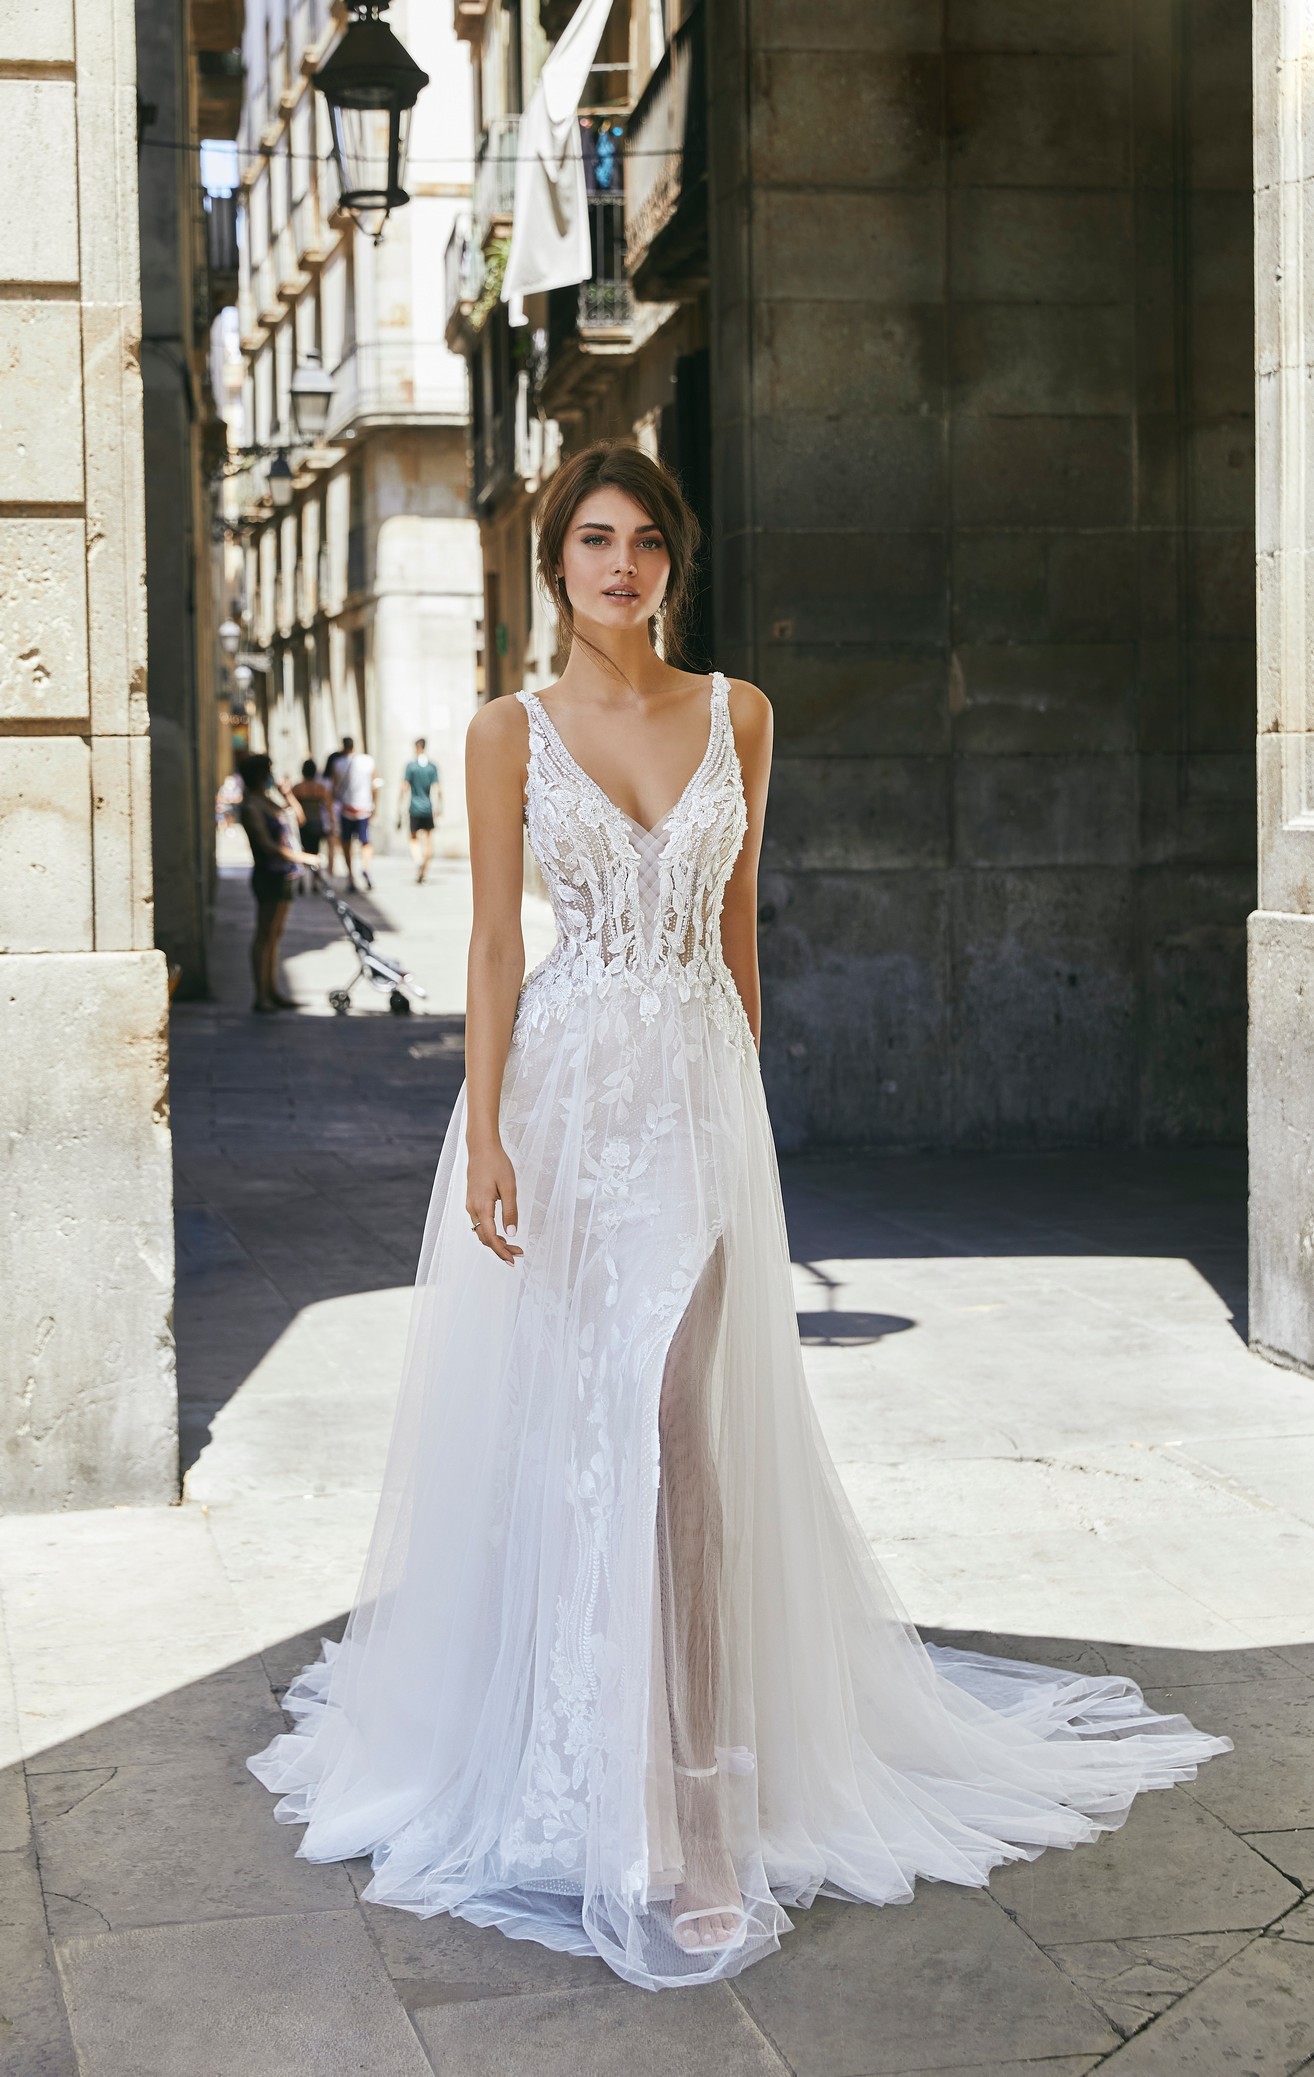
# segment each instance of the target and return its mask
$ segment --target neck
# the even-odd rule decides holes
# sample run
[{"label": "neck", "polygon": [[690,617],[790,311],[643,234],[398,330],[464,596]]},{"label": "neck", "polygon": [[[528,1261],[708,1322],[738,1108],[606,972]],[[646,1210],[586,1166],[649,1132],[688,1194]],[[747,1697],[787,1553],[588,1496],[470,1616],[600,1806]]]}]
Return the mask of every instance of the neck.
[{"label": "neck", "polygon": [[627,629],[618,629],[579,619],[567,664],[558,681],[581,693],[604,698],[626,686],[641,694],[657,688],[668,668],[654,651],[646,625]]}]

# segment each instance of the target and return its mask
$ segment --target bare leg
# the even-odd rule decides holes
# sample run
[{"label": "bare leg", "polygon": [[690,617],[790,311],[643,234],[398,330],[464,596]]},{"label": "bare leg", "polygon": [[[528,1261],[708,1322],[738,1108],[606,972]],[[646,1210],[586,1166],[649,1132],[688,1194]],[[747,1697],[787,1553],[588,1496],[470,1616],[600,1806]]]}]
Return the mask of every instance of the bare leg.
[{"label": "bare leg", "polygon": [[719,1239],[703,1270],[668,1351],[659,1410],[661,1465],[658,1514],[658,1550],[662,1597],[663,1643],[684,1876],[675,1894],[674,1913],[707,1912],[676,1931],[679,1944],[691,1952],[722,1946],[738,1930],[741,1899],[726,1838],[716,1743],[720,1700],[720,1583],[723,1525],[715,1462],[708,1427],[707,1391],[724,1293],[725,1251]]},{"label": "bare leg", "polygon": [[284,905],[276,901],[259,901],[257,905],[257,923],[250,954],[254,991],[253,1010],[262,1011],[275,1007],[270,998],[269,977],[270,966],[269,951],[270,936],[277,918]]},{"label": "bare leg", "polygon": [[285,901],[280,901],[273,905],[274,911],[266,949],[267,965],[267,999],[278,1008],[290,1008],[296,1006],[293,999],[284,994],[279,987],[278,964],[280,944],[291,904]]}]

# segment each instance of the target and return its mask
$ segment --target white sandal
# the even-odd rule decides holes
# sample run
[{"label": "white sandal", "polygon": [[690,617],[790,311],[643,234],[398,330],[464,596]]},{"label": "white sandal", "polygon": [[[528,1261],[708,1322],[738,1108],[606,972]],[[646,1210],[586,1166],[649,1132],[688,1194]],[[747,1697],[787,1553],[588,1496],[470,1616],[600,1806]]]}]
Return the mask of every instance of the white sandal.
[{"label": "white sandal", "polygon": [[[749,1915],[741,1895],[735,1905],[714,1904],[678,1913],[672,1918],[672,1934],[681,1951],[690,1954],[712,1954],[731,1950],[742,1944],[746,1936]],[[700,1940],[692,1946],[679,1939],[680,1928],[707,1919],[733,1919],[735,1924],[729,1933],[715,1940]],[[705,1768],[685,1767],[672,1762],[675,1775],[688,1779],[703,1780],[715,1779],[720,1773],[724,1757],[718,1748],[718,1764]],[[730,1761],[731,1772],[748,1771]]]}]

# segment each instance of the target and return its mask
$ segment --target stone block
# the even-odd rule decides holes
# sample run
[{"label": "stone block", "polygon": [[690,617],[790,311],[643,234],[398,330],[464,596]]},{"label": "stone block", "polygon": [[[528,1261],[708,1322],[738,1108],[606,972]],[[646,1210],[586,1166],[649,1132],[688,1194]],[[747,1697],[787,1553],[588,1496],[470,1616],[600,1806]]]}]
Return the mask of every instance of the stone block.
[{"label": "stone block", "polygon": [[936,189],[815,191],[765,188],[755,195],[755,291],[767,297],[799,298],[816,303],[852,302],[922,305],[936,302],[943,294],[945,199]]},{"label": "stone block", "polygon": [[34,519],[0,518],[0,719],[82,720],[89,714],[86,614],[86,553],[83,521],[75,518]]},{"label": "stone block", "polygon": [[1135,638],[1142,628],[1138,552],[1141,544],[1130,532],[1051,533],[1047,543],[1048,632],[1055,641],[1083,643],[1126,642]]},{"label": "stone block", "polygon": [[1253,532],[1249,529],[1216,529],[1193,532],[1187,544],[1188,604],[1192,635],[1207,642],[1235,641],[1245,645],[1252,654],[1252,669],[1241,677],[1237,705],[1245,710],[1247,722],[1253,721],[1254,703],[1253,653],[1256,636],[1256,576]]},{"label": "stone block", "polygon": [[4,19],[4,60],[13,63],[72,63],[75,57],[72,0],[7,0]]},{"label": "stone block", "polygon": [[86,416],[86,488],[87,602],[93,723],[99,733],[144,734],[149,726],[146,684],[146,608],[142,412],[137,340],[140,328],[135,309],[83,305],[83,331]]},{"label": "stone block", "polygon": [[1141,755],[1138,771],[1140,803],[1140,854],[1143,865],[1215,866],[1241,868],[1253,895],[1256,840],[1254,797],[1248,758],[1194,757],[1155,751]]},{"label": "stone block", "polygon": [[898,867],[935,867],[949,864],[949,760],[930,758],[813,758],[793,755],[776,759],[764,837],[763,869],[782,872],[877,871]]},{"label": "stone block", "polygon": [[817,185],[850,188],[938,183],[942,177],[941,119],[942,75],[939,55],[827,51],[759,51],[754,59],[751,116],[754,185]]},{"label": "stone block", "polygon": [[760,538],[756,588],[758,623],[756,632],[764,657],[775,640],[810,644],[845,643],[934,645],[944,641],[946,554],[942,533],[794,532],[779,530]]},{"label": "stone block", "polygon": [[[1216,756],[1244,755],[1248,769],[1245,780],[1246,794],[1253,795],[1253,763],[1250,747],[1256,703],[1256,664],[1253,634],[1248,641],[1243,635],[1240,639],[1189,642],[1183,654],[1189,715],[1188,740],[1193,753]],[[1221,622],[1228,613],[1228,600],[1220,597],[1217,619]]]},{"label": "stone block", "polygon": [[1116,752],[1133,748],[1132,707],[1136,657],[1131,644],[964,645],[955,652],[957,675],[951,695],[956,748],[974,754]]},{"label": "stone block", "polygon": [[1137,1041],[1134,959],[1134,882],[1129,870],[1085,869],[986,870],[960,874],[954,881],[952,961],[956,975],[954,1084],[955,1139],[966,1145],[1126,1142],[1134,1133]]},{"label": "stone block", "polygon": [[1048,539],[1043,533],[994,529],[960,533],[955,542],[953,562],[952,638],[956,644],[1027,643],[1044,641],[1049,631],[1048,588]]},{"label": "stone block", "polygon": [[1129,302],[1110,304],[959,304],[952,309],[949,332],[952,393],[957,411],[979,415],[1090,415],[1107,418],[1133,409],[1133,312]]},{"label": "stone block", "polygon": [[6,210],[0,223],[0,280],[29,284],[69,284],[77,282],[79,265],[75,130],[75,88],[72,80],[0,79],[0,127],[11,163],[24,169],[22,204]]},{"label": "stone block", "polygon": [[181,1758],[109,1767],[34,1773],[31,1779],[33,1817],[52,1931],[57,1940],[97,1931],[249,1917],[253,1898],[269,1913],[337,1912],[353,1901],[344,1867],[297,1859],[293,1834],[273,1821],[269,1793],[249,1771],[239,1753],[211,1758],[192,1752]]},{"label": "stone block", "polygon": [[944,502],[945,431],[938,419],[903,416],[837,423],[816,417],[761,424],[755,429],[755,522],[763,529],[829,529],[841,511],[851,526],[875,531],[926,530],[940,525]]},{"label": "stone block", "polygon": [[1123,526],[1131,518],[1133,476],[1131,426],[1126,416],[967,416],[955,426],[952,470],[954,511],[960,526]]},{"label": "stone block", "polygon": [[11,1297],[0,1390],[7,1409],[0,1487],[8,1511],[169,1502],[176,1494],[176,1400],[170,1314],[172,1295],[171,1185],[166,1087],[166,988],[163,956],[138,952],[125,955],[10,955],[0,961],[0,1045],[7,1063],[1,1282]]},{"label": "stone block", "polygon": [[777,1143],[783,1150],[809,1144],[851,1145],[936,1143],[946,1136],[946,888],[943,875],[925,872],[766,874],[760,886],[760,939],[765,1004],[764,1072]]},{"label": "stone block", "polygon": [[991,1879],[991,1891],[1030,1937],[1047,1950],[1059,1943],[1105,1942],[1125,1938],[1262,1928],[1298,1899],[1293,1884],[1183,1791],[1146,1794],[1136,1802],[1124,1826],[1071,1854],[1047,1853],[1037,1861],[997,1870]]},{"label": "stone block", "polygon": [[1253,306],[1232,296],[1207,300],[1199,294],[1194,298],[1190,381],[1194,409],[1203,417],[1225,416],[1248,417],[1253,409],[1255,332]]},{"label": "stone block", "polygon": [[718,2072],[718,2077],[779,2077],[781,2060],[729,1984],[722,1983],[657,1998],[628,1985],[553,1995],[525,1995],[472,2002],[427,1998],[411,2008],[413,2022],[436,2070],[460,2072],[462,2077],[509,2077],[510,2072],[532,2072],[534,2077],[610,2077],[623,2066],[629,2077],[683,2077],[696,2071]]},{"label": "stone block", "polygon": [[1259,908],[1270,913],[1287,913],[1299,917],[1314,916],[1314,833],[1296,817],[1302,816],[1311,793],[1308,765],[1310,740],[1305,734],[1270,733],[1260,736],[1257,746],[1259,809]]},{"label": "stone block", "polygon": [[[1250,1328],[1252,1346],[1272,1359],[1314,1374],[1314,1160],[1314,979],[1314,916],[1259,912],[1251,917],[1249,927],[1249,1142],[1251,1151]],[[1309,880],[1314,888],[1314,858],[1311,854]]]},{"label": "stone block", "polygon": [[833,0],[824,8],[817,8],[812,0],[767,0],[753,21],[753,41],[757,48],[779,50],[821,50],[938,53],[941,47],[941,17],[939,0],[867,0]]},{"label": "stone block", "polygon": [[1119,54],[1125,48],[1127,29],[1127,0],[1090,0],[1080,8],[1056,8],[1047,0],[950,0],[947,9],[947,32],[950,48],[991,52]]},{"label": "stone block", "polygon": [[4,744],[4,799],[0,811],[0,952],[88,952],[93,946],[90,762],[88,741],[79,735],[12,738]]},{"label": "stone block", "polygon": [[1130,169],[1131,132],[1128,65],[1121,55],[958,53],[948,58],[947,113],[951,181],[956,185],[1013,186],[1029,188],[1103,188],[1124,186]]},{"label": "stone block", "polygon": [[1114,304],[1126,295],[1133,261],[1132,206],[1129,196],[1115,191],[1080,193],[1040,188],[969,187],[952,189],[949,199],[949,248],[950,288],[953,299],[991,303]]},{"label": "stone block", "polygon": [[773,703],[777,755],[790,748],[815,757],[892,756],[947,752],[950,740],[946,654],[939,645],[928,648],[791,644],[762,653],[760,671]]},{"label": "stone block", "polygon": [[14,301],[0,302],[0,374],[3,384],[3,417],[0,428],[0,502],[41,505],[80,502],[83,494],[83,449],[81,349],[78,306],[70,302]]},{"label": "stone block", "polygon": [[[1248,317],[1253,313],[1256,222],[1260,212],[1248,187],[1233,192],[1199,191],[1192,195],[1190,214],[1190,292],[1198,307],[1208,308],[1229,303]],[[1194,344],[1200,345],[1199,327]],[[1277,342],[1262,342],[1270,347]]]},{"label": "stone block", "polygon": [[958,757],[953,762],[953,858],[965,866],[1114,865],[1133,863],[1136,849],[1135,763],[1129,755]]},{"label": "stone block", "polygon": [[1196,189],[1231,189],[1250,196],[1253,179],[1250,92],[1238,92],[1238,82],[1249,83],[1252,70],[1249,10],[1233,8],[1227,0],[1195,0],[1192,13],[1191,58],[1185,81],[1188,98],[1186,116],[1190,145],[1190,177]]},{"label": "stone block", "polygon": [[354,1906],[348,1910],[300,1915],[251,1917],[187,1926],[166,1926],[73,1938],[61,1943],[60,1956],[82,2077],[216,2077],[216,2072],[259,2072],[261,2077],[358,2077],[367,2070],[393,2077],[430,2077],[430,2067]]},{"label": "stone block", "polygon": [[1118,2077],[1201,2077],[1202,2071],[1243,2070],[1290,2073],[1307,2066],[1314,2049],[1314,1998],[1309,1953],[1298,1945],[1261,1937],[1253,1941],[1124,2045],[1100,2067]]},{"label": "stone block", "polygon": [[757,407],[765,416],[855,420],[942,408],[945,319],[939,307],[840,302],[830,305],[822,322],[812,301],[764,300],[759,304],[753,367]]},{"label": "stone block", "polygon": [[1174,413],[1168,409],[1142,408],[1138,413],[1136,476],[1134,494],[1136,516],[1139,527],[1171,529],[1177,527],[1182,500],[1182,430]]},{"label": "stone block", "polygon": [[821,1899],[801,1919],[777,1960],[738,1979],[738,1996],[776,2044],[798,2077],[828,2077],[832,2071],[861,2072],[863,2076],[954,2069],[986,2042],[997,2064],[1106,2052],[1118,2040],[1108,2023],[986,1895],[927,1883],[907,1909],[878,1911]]},{"label": "stone block", "polygon": [[1146,870],[1141,877],[1142,1005],[1141,1086],[1144,1137],[1152,1141],[1239,1141],[1243,1139],[1246,1044],[1245,983],[1245,922],[1255,894],[1252,871],[1203,865]]},{"label": "stone block", "polygon": [[135,950],[151,943],[149,744],[144,739],[121,736],[98,736],[91,744],[92,838],[96,888],[95,945],[98,951]]},{"label": "stone block", "polygon": [[1255,523],[1255,431],[1253,417],[1238,415],[1192,426],[1188,439],[1188,457],[1194,522],[1200,526],[1245,529]]}]

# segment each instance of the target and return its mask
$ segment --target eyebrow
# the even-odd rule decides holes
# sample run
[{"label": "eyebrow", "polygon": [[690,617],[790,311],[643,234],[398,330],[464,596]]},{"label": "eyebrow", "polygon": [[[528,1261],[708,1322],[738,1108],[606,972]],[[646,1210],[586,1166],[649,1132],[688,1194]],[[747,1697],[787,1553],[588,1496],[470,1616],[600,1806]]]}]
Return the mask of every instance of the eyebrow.
[{"label": "eyebrow", "polygon": [[[576,523],[575,530],[597,532],[615,533],[617,529],[609,522],[584,520]],[[636,533],[659,532],[663,531],[656,522],[645,522],[635,530]]]}]

